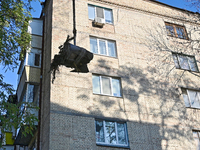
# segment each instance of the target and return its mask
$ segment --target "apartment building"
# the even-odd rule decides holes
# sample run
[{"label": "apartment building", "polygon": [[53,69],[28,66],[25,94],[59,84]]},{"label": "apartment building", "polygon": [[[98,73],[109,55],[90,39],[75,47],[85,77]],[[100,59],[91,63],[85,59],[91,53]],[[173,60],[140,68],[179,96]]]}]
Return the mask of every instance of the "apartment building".
[{"label": "apartment building", "polygon": [[[40,74],[40,62],[35,65],[23,66],[25,75],[19,71],[22,75],[18,87],[18,101],[22,100],[24,96],[23,91],[33,90],[25,93],[34,93],[34,89],[39,89],[40,78],[41,76],[40,99],[40,108],[38,129],[33,137],[26,144],[26,149],[55,150],[123,150],[127,149],[136,150],[190,150],[199,149],[199,145],[200,127],[199,123],[200,111],[200,92],[199,55],[200,49],[199,42],[200,14],[173,7],[153,0],[128,0],[124,1],[116,0],[75,0],[75,13],[73,13],[73,0],[46,0],[44,6],[42,14],[43,22],[43,41],[38,48],[31,50],[33,53],[34,60],[42,60]],[[60,66],[53,84],[51,81],[53,77],[50,71],[50,67],[55,55],[59,53],[59,46],[64,44],[68,35],[73,38],[73,32],[74,24],[73,15],[75,15],[75,21],[77,33],[76,40],[76,45],[88,50],[94,54],[93,60],[88,65],[89,73],[81,73],[69,72],[73,69],[64,66]],[[37,41],[41,41],[42,30],[39,30]],[[27,58],[33,55],[27,54]],[[40,57],[42,48],[42,58]],[[26,77],[26,81],[21,79]],[[34,101],[31,97],[30,101]]]},{"label": "apartment building", "polygon": [[[43,20],[41,19],[33,18],[28,28],[28,32],[31,34],[32,39],[31,40],[31,48],[27,51],[23,60],[21,61],[20,66],[18,70],[18,79],[17,83],[18,83],[16,94],[17,96],[17,100],[15,101],[22,103],[21,107],[20,108],[20,113],[26,113],[28,112],[32,114],[36,117],[38,116],[38,110],[33,107],[35,106],[39,106],[40,85],[40,81],[41,59],[42,42],[43,28]],[[28,145],[32,144],[32,147],[34,147],[34,142],[36,138],[37,134],[37,130],[38,124],[39,123],[35,122],[35,127],[32,132],[32,134],[30,133],[25,135],[23,134],[26,129],[26,126],[30,125],[28,124],[27,124],[16,131],[14,133],[14,140],[15,150],[23,150],[28,149]],[[33,103],[32,108],[31,108],[25,103]]]}]

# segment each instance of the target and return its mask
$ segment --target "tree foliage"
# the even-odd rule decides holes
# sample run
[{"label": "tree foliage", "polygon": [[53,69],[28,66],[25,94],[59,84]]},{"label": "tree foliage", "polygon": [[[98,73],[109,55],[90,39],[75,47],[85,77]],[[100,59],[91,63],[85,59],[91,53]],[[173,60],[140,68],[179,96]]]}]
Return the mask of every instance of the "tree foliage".
[{"label": "tree foliage", "polygon": [[[0,65],[4,67],[5,70],[11,70],[15,69],[18,65],[19,59],[23,59],[24,55],[26,51],[30,46],[31,35],[27,31],[29,23],[31,16],[30,10],[31,10],[31,0],[0,0]],[[34,115],[27,111],[26,113],[20,113],[20,107],[22,103],[16,103],[18,104],[7,102],[8,96],[14,93],[14,89],[13,89],[12,85],[8,84],[3,81],[4,78],[2,74],[0,74],[0,127],[1,133],[10,130],[14,127],[15,129],[19,128],[25,124],[30,126],[23,134],[30,133],[34,126],[34,122],[38,120]],[[34,107],[30,104],[23,103],[28,108]],[[0,148],[2,144],[2,138],[0,138]]]},{"label": "tree foliage", "polygon": [[30,40],[31,39],[30,34],[27,33],[27,29],[29,24],[29,20],[31,19],[30,9],[31,10],[30,0],[2,0],[4,1],[0,1],[0,63],[5,66],[7,67],[11,67],[11,68],[16,65],[19,58],[19,57],[23,57],[23,55],[25,51],[29,46]]}]

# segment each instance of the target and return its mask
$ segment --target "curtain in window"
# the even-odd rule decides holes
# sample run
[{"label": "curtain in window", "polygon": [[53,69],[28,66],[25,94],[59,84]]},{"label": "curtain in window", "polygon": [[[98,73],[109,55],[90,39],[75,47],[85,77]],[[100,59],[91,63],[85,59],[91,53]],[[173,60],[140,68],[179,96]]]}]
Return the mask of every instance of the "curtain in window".
[{"label": "curtain in window", "polygon": [[96,8],[96,16],[100,18],[104,18],[104,12],[103,8],[97,7]]},{"label": "curtain in window", "polygon": [[111,95],[111,90],[110,83],[111,85],[110,80],[110,79],[105,77],[100,78],[102,79],[102,86],[103,94]]},{"label": "curtain in window", "polygon": [[90,48],[91,52],[98,54],[97,43],[97,39],[91,38],[90,39]]},{"label": "curtain in window", "polygon": [[113,96],[121,96],[120,85],[120,83],[119,79],[112,79],[112,86],[113,92]]},{"label": "curtain in window", "polygon": [[105,55],[106,55],[106,45],[105,41],[99,40],[99,44],[100,54]]},{"label": "curtain in window", "polygon": [[93,93],[100,94],[101,93],[100,86],[100,77],[98,76],[94,76],[93,74],[92,78],[93,86]]},{"label": "curtain in window", "polygon": [[116,57],[115,44],[116,43],[111,42],[107,42],[108,44],[108,55],[114,57]]}]

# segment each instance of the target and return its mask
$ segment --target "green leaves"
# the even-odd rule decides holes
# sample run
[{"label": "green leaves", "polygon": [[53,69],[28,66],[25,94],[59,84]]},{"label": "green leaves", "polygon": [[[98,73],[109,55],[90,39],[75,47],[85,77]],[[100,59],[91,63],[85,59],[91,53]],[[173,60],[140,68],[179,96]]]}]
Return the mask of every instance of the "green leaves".
[{"label": "green leaves", "polygon": [[[7,69],[13,69],[17,67],[19,59],[23,59],[25,52],[30,48],[30,44],[31,38],[30,34],[27,32],[29,23],[31,16],[30,11],[32,8],[30,4],[32,0],[0,0],[0,65]],[[35,123],[38,121],[36,116],[33,112],[33,110],[38,110],[38,108],[32,104],[24,103],[13,103],[7,102],[8,98],[8,95],[12,95],[14,92],[13,86],[2,81],[4,77],[0,73],[0,129],[2,134],[6,131],[10,131],[14,128],[17,129],[25,125],[26,125],[25,129],[23,133],[24,135],[28,134],[32,134],[32,131],[35,127]],[[26,111],[22,111],[20,106],[25,106]],[[2,138],[0,138],[0,149],[2,145]],[[31,111],[27,111],[30,109]]]},{"label": "green leaves", "polygon": [[9,69],[17,66],[19,58],[23,58],[23,55],[25,52],[30,46],[30,42],[31,38],[29,33],[27,33],[28,25],[29,25],[29,21],[31,18],[30,10],[32,9],[30,4],[31,0],[2,0],[4,1],[0,1],[0,58],[0,62],[4,67],[8,67]]}]

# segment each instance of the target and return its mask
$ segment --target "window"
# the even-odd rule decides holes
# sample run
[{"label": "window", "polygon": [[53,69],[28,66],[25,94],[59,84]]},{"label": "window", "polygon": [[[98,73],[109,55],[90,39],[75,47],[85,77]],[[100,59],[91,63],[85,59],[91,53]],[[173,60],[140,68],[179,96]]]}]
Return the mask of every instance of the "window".
[{"label": "window", "polygon": [[194,56],[190,56],[182,54],[175,53],[171,54],[173,55],[173,57],[176,68],[187,70],[194,71],[198,72],[198,70],[195,58]]},{"label": "window", "polygon": [[21,112],[24,112],[26,105],[25,103],[32,103],[36,106],[39,106],[39,98],[40,90],[39,92],[40,88],[39,85],[35,85],[31,84],[28,83],[26,89],[25,89],[26,91],[24,92],[21,106],[20,105]]},{"label": "window", "polygon": [[193,131],[193,137],[195,141],[196,145],[196,150],[200,150],[200,131]]},{"label": "window", "polygon": [[30,53],[28,53],[28,65],[38,67],[40,67],[41,63],[41,51],[36,49],[32,49]]},{"label": "window", "polygon": [[182,88],[182,93],[185,104],[186,107],[199,108],[200,108],[200,91],[185,89],[186,88]]},{"label": "window", "polygon": [[96,142],[97,144],[108,145],[115,145],[124,146],[128,146],[127,134],[126,127],[126,123],[117,122],[107,121],[100,120],[96,120],[95,122],[96,128]]},{"label": "window", "polygon": [[98,94],[109,95],[119,97],[121,97],[121,89],[120,80],[117,78],[115,78],[104,76],[93,75],[92,77],[93,83],[93,93]]},{"label": "window", "polygon": [[112,41],[101,39],[96,38],[92,37],[90,37],[90,48],[91,52],[96,53],[94,54],[98,54],[114,57],[116,57],[116,46],[114,41]]},{"label": "window", "polygon": [[183,26],[178,25],[170,23],[165,22],[166,29],[167,31],[167,35],[170,36],[171,36],[183,39],[188,39],[185,27]]},{"label": "window", "polygon": [[36,66],[40,66],[40,54],[35,54],[35,58],[34,65]]},{"label": "window", "polygon": [[96,18],[94,17],[101,18],[105,19],[105,22],[108,23],[112,24],[113,22],[112,11],[113,10],[104,8],[91,5],[88,5],[88,13],[89,19],[93,20]]}]

